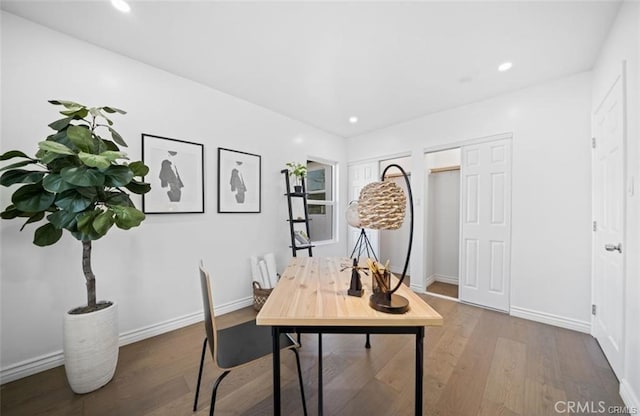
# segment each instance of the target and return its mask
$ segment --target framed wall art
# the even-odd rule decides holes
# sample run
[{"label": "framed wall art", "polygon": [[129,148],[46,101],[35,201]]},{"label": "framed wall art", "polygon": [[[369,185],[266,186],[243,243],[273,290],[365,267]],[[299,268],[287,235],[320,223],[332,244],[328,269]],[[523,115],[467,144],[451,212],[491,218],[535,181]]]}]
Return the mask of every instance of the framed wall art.
[{"label": "framed wall art", "polygon": [[184,213],[204,213],[204,158],[203,145],[191,142],[146,134],[142,134],[142,155],[144,163],[149,167],[149,173],[145,177],[145,181],[151,184],[151,191],[143,195],[142,207],[145,214]]},{"label": "framed wall art", "polygon": [[254,154],[223,148],[218,148],[218,213],[257,213],[261,212],[261,156]]}]

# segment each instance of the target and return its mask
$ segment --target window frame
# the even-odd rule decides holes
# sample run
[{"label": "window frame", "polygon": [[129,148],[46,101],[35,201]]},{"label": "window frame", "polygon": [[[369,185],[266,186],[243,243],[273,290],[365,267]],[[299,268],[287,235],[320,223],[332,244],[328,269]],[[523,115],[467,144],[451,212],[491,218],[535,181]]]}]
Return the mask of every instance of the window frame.
[{"label": "window frame", "polygon": [[[324,207],[328,206],[332,207],[331,212],[331,235],[330,239],[320,240],[313,240],[313,244],[318,245],[328,244],[337,242],[338,217],[337,213],[338,191],[337,193],[338,162],[328,160],[311,156],[308,156],[306,160],[307,170],[307,204],[308,215],[311,220],[311,215],[328,215],[325,208],[325,214],[311,214],[311,206],[317,206]],[[309,162],[327,166],[322,169],[331,168],[331,191],[329,196],[331,199],[314,200],[309,198],[308,196],[317,193],[325,193],[325,199],[327,193],[326,189],[309,191],[309,174],[320,169],[309,170]],[[325,184],[326,182],[326,172],[325,174]]]}]

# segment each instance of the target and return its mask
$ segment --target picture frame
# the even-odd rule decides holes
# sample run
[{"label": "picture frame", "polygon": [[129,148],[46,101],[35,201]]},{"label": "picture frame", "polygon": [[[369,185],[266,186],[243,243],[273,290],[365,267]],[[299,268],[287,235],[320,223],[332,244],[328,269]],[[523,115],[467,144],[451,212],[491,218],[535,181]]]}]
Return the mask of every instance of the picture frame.
[{"label": "picture frame", "polygon": [[261,213],[261,155],[218,147],[218,213]]},{"label": "picture frame", "polygon": [[144,180],[151,184],[151,191],[143,195],[142,203],[143,213],[148,214],[204,213],[204,148],[202,144],[143,133],[142,138],[142,161],[149,167],[149,171]]}]

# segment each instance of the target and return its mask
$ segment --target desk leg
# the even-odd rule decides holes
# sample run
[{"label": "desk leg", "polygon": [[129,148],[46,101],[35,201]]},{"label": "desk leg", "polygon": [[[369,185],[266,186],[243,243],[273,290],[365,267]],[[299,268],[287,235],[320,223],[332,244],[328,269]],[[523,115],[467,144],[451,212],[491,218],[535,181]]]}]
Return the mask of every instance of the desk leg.
[{"label": "desk leg", "polygon": [[416,361],[415,378],[415,416],[422,416],[423,400],[423,347],[424,331],[424,327],[418,327],[416,334]]},{"label": "desk leg", "polygon": [[321,416],[323,415],[323,362],[322,339],[322,333],[319,333],[318,336],[318,415]]},{"label": "desk leg", "polygon": [[281,412],[280,383],[280,333],[278,327],[272,326],[272,339],[273,361],[273,398],[274,416],[280,416]]}]

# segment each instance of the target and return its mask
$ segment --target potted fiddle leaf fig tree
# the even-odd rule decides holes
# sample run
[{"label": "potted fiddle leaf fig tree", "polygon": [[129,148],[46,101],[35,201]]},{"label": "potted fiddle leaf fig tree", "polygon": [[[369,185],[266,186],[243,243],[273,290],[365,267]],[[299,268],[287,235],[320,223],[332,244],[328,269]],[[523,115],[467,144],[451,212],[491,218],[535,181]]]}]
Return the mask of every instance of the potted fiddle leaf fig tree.
[{"label": "potted fiddle leaf fig tree", "polygon": [[115,371],[118,354],[117,303],[96,300],[96,282],[91,263],[92,242],[105,236],[113,226],[125,230],[138,226],[146,216],[134,206],[128,192],[142,195],[151,189],[141,178],[148,173],[148,167],[141,161],[129,162],[126,154],[118,147],[127,145],[106,114],[126,114],[116,107],[90,107],[70,101],[52,100],[51,104],[62,107],[60,113],[64,116],[48,125],[56,132],[37,144],[39,149],[33,157],[17,150],[7,151],[0,156],[0,161],[14,160],[11,164],[1,168],[0,185],[10,187],[18,186],[11,195],[11,202],[0,215],[1,219],[19,219],[25,222],[21,230],[28,224],[44,222],[35,230],[33,243],[38,246],[47,246],[59,242],[65,229],[82,244],[81,264],[86,284],[87,304],[70,310],[64,317],[63,343],[66,373],[72,390],[77,393],[85,393],[97,389],[110,381]]}]

